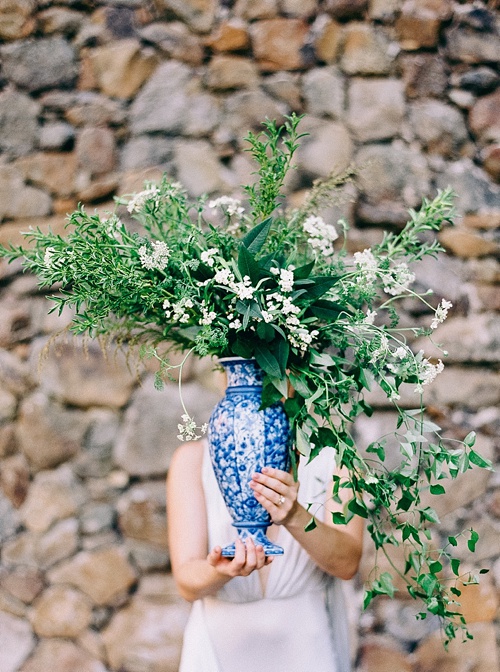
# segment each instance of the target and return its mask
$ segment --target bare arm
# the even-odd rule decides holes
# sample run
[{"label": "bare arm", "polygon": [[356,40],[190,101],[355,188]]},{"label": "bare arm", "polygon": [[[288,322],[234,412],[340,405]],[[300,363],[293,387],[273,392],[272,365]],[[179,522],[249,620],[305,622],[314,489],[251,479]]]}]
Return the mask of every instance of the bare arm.
[{"label": "bare arm", "polygon": [[[357,571],[362,554],[363,522],[361,518],[355,517],[346,525],[334,525],[328,512],[341,509],[341,505],[335,505],[331,499],[327,497],[325,505],[327,509],[325,522],[316,519],[317,527],[307,533],[304,529],[312,516],[297,500],[298,484],[289,473],[280,470],[264,467],[261,473],[254,474],[251,485],[258,500],[270,514],[273,522],[284,526],[307,552],[314,562],[324,571],[331,575],[344,579],[351,579]],[[280,505],[280,495],[285,499]]]},{"label": "bare arm", "polygon": [[169,470],[167,484],[167,501],[168,539],[172,570],[180,594],[190,602],[205,596],[214,594],[235,576],[245,576],[269,563],[270,559],[265,558],[263,548],[255,545],[249,540],[246,545],[237,540],[235,557],[231,559],[222,557],[220,547],[215,547],[207,556],[208,538],[206,518],[206,508],[201,477],[201,472],[204,444],[197,442],[182,444],[174,455]]}]

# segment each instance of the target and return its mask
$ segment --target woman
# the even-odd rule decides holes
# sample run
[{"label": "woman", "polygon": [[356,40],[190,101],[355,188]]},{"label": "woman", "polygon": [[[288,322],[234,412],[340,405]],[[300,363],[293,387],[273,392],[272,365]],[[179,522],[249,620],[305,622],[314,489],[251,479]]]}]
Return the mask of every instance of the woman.
[{"label": "woman", "polygon": [[[251,486],[259,503],[270,513],[272,524],[267,535],[284,548],[284,556],[265,559],[263,550],[249,539],[244,544],[237,540],[235,558],[222,558],[221,546],[234,540],[236,533],[215,480],[205,441],[182,444],[177,450],[170,466],[167,485],[167,507],[170,555],[173,574],[181,596],[194,603],[185,633],[180,672],[346,672],[350,669],[346,622],[339,579],[349,579],[357,572],[362,550],[363,523],[356,517],[345,526],[333,525],[329,513],[340,508],[328,496],[328,484],[335,469],[334,451],[326,449],[308,465],[300,465],[298,482],[288,473],[271,467],[253,475]],[[311,518],[313,511],[318,525],[307,533],[304,528]]]}]

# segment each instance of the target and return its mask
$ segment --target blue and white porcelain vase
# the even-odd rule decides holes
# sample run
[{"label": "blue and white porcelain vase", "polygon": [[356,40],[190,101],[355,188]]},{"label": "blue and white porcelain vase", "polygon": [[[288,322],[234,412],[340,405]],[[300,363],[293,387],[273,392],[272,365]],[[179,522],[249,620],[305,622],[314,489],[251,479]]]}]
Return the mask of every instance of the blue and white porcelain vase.
[{"label": "blue and white porcelain vase", "polygon": [[[269,540],[265,534],[271,522],[269,513],[258,503],[249,485],[253,473],[265,466],[286,470],[289,464],[289,423],[281,402],[259,411],[261,405],[263,373],[255,361],[236,357],[229,357],[219,360],[227,373],[227,387],[225,396],[215,407],[209,420],[208,435],[211,459],[217,481],[239,537],[243,542],[250,535],[255,543],[263,545],[266,555],[282,555],[283,549]],[[226,557],[234,557],[235,543],[223,548],[222,555]]]}]

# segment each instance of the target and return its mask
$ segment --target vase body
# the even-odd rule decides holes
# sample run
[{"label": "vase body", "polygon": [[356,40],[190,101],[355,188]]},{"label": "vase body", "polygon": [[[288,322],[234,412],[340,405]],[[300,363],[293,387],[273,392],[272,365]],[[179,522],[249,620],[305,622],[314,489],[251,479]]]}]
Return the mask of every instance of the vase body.
[{"label": "vase body", "polygon": [[[271,542],[265,533],[271,522],[269,513],[258,503],[249,485],[253,473],[267,466],[287,471],[289,463],[289,423],[281,402],[263,410],[259,410],[261,404],[263,372],[254,361],[235,357],[220,359],[227,375],[227,386],[224,398],[216,405],[209,420],[208,437],[211,458],[215,476],[234,525],[242,542],[250,535],[255,543],[263,545],[266,555],[279,555],[283,553],[282,548]],[[222,554],[226,557],[234,556],[234,543],[222,549]]]}]

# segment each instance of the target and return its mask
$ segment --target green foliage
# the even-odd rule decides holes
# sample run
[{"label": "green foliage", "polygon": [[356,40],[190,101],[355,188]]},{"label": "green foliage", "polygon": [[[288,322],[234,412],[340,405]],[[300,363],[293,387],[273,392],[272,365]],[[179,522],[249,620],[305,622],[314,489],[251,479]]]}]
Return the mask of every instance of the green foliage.
[{"label": "green foliage", "polygon": [[[156,387],[172,374],[167,349],[174,348],[186,352],[179,373],[189,355],[254,357],[265,372],[262,408],[284,399],[293,439],[292,462],[296,468],[298,454],[310,461],[322,450],[335,450],[337,465],[347,476],[332,478],[332,498],[341,503],[343,491],[350,495],[342,511],[333,514],[334,523],[345,524],[355,515],[364,518],[377,551],[390,557],[391,547],[404,546],[406,566],[381,573],[376,566],[364,600],[366,605],[377,595],[395,595],[394,575],[406,580],[409,595],[424,604],[421,619],[429,613],[439,617],[447,641],[466,625],[456,603],[463,578],[454,550],[464,535],[449,536],[441,549],[437,547],[432,533],[440,519],[422,492],[437,497],[446,493],[446,483],[474,467],[491,468],[489,462],[475,450],[473,432],[461,442],[442,435],[440,428],[426,418],[419,395],[443,368],[442,361],[428,361],[422,352],[413,353],[406,336],[428,334],[445,318],[451,304],[443,300],[439,306],[431,306],[426,295],[412,290],[413,271],[407,266],[442,250],[432,234],[451,221],[453,194],[448,188],[429,200],[425,198],[419,211],[412,210],[407,225],[398,233],[386,233],[380,245],[348,257],[343,246],[335,252],[333,243],[340,232],[317,215],[317,208],[329,200],[328,193],[352,178],[352,169],[316,184],[302,207],[285,213],[279,208],[283,184],[299,142],[299,118],[292,114],[281,127],[267,120],[261,134],[249,133],[246,139],[258,167],[256,184],[246,186],[250,215],[238,200],[224,196],[207,204],[205,197],[192,203],[182,186],[164,177],[159,185],[147,183],[143,192],[117,200],[140,225],[135,233],[114,212],[103,218],[80,208],[70,216],[66,237],[31,229],[25,234],[29,246],[0,249],[0,255],[10,260],[22,258],[25,269],[35,273],[57,312],[69,307],[75,312],[71,327],[74,332],[117,339],[121,344],[142,345],[142,355],[159,360]],[[351,433],[355,417],[373,413],[363,395],[373,388],[380,388],[393,405],[399,418],[394,433],[398,448],[397,466],[387,467],[387,456],[395,457],[387,436],[365,447],[357,445]],[[399,304],[409,297],[435,311],[430,326],[400,326]],[[419,402],[414,410],[404,410],[397,405],[402,384],[413,385]],[[200,430],[185,408],[178,437],[195,438]],[[206,208],[218,209],[222,220],[216,225],[205,220]],[[471,529],[466,543],[471,553],[476,549],[478,534]],[[336,223],[342,236],[349,230],[344,221]],[[288,396],[289,383],[295,394]]]}]

